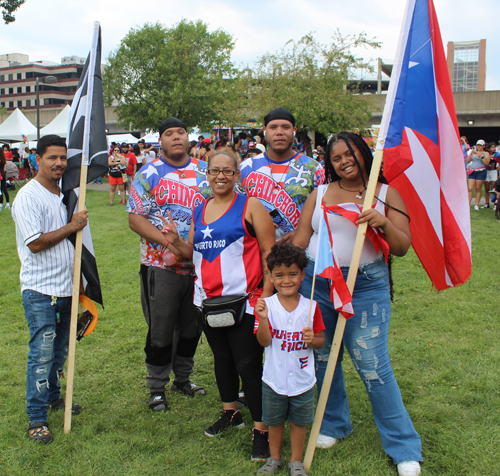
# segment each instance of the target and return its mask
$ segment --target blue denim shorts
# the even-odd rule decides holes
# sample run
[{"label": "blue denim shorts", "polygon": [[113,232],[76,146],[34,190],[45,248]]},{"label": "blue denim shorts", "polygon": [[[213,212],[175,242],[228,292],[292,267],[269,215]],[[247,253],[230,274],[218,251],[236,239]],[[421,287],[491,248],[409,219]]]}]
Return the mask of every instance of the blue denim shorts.
[{"label": "blue denim shorts", "polygon": [[480,180],[486,180],[487,174],[487,170],[485,169],[480,169],[482,170],[472,172],[469,176],[468,174],[469,179]]},{"label": "blue denim shorts", "polygon": [[273,390],[264,382],[262,382],[262,400],[263,404],[262,421],[269,426],[278,426],[282,424],[287,420],[297,425],[305,425],[312,424],[314,420],[314,401],[315,389],[314,387],[302,394],[292,397],[278,394]]}]

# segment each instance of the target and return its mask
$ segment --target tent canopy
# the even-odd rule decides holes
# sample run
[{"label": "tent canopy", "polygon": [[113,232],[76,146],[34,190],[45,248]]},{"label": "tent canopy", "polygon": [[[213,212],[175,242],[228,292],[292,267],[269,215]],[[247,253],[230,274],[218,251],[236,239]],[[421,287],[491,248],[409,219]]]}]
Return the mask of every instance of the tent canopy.
[{"label": "tent canopy", "polygon": [[63,138],[67,137],[68,122],[70,109],[70,105],[66,105],[64,109],[45,127],[41,128],[40,133],[40,137],[51,134],[55,134]]},{"label": "tent canopy", "polygon": [[36,140],[37,136],[37,129],[26,117],[18,107],[11,114],[0,126],[0,139],[9,142],[15,142],[24,141],[25,137],[29,140]]},{"label": "tent canopy", "polygon": [[138,142],[138,139],[134,136],[131,134],[127,133],[125,134],[117,134],[107,135],[108,146],[109,144],[110,146],[111,142],[115,142],[118,144],[120,144],[124,142],[128,144],[134,144]]}]

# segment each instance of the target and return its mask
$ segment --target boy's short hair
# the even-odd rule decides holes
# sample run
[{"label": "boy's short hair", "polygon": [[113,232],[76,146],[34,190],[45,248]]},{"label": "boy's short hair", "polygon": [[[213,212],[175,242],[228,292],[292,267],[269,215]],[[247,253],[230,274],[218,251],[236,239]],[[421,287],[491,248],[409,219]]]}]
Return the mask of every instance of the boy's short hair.
[{"label": "boy's short hair", "polygon": [[296,264],[302,272],[307,267],[308,263],[308,259],[306,255],[305,250],[289,242],[284,243],[278,243],[273,246],[270,253],[266,259],[267,265],[270,272],[276,267],[282,265],[289,267]]},{"label": "boy's short hair", "polygon": [[63,147],[67,149],[66,140],[57,135],[51,134],[53,135],[48,135],[44,136],[38,141],[37,146],[36,153],[41,157],[44,155],[48,147],[53,146],[58,146]]}]

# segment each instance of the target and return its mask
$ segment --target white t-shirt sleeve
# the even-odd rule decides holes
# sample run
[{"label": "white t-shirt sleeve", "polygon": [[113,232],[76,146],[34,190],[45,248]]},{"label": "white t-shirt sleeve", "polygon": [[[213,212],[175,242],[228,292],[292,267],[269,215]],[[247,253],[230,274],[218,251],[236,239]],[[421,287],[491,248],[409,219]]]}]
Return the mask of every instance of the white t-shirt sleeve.
[{"label": "white t-shirt sleeve", "polygon": [[18,226],[24,242],[27,245],[39,238],[44,231],[41,224],[42,222],[39,207],[35,206],[33,200],[32,196],[25,194],[19,194],[16,198],[15,208],[16,222]]}]

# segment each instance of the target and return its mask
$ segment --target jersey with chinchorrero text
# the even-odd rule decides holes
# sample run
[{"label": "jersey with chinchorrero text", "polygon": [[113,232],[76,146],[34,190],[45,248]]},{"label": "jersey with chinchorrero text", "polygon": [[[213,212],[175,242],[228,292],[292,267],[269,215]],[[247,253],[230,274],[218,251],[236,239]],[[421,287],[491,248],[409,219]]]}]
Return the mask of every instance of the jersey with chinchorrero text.
[{"label": "jersey with chinchorrero text", "polygon": [[[164,224],[159,216],[163,216],[168,222],[167,210],[171,213],[181,239],[187,241],[194,208],[213,195],[206,178],[207,163],[191,158],[186,165],[177,167],[166,162],[161,157],[142,167],[134,179],[128,202],[127,212],[145,216],[147,220],[159,229],[163,229]],[[165,265],[164,255],[171,253],[164,246],[153,243],[141,237],[140,243],[141,259],[141,264],[170,270],[180,274],[194,274],[194,269],[191,261],[180,261],[170,266]]]},{"label": "jersey with chinchorrero text", "polygon": [[276,236],[279,238],[296,229],[298,224],[301,210],[310,193],[319,185],[324,183],[325,175],[323,167],[315,160],[299,153],[295,154],[291,159],[282,162],[274,161],[268,158],[267,153],[263,153],[243,161],[240,167],[241,177],[241,182],[237,187],[237,192],[258,198],[271,215],[275,224],[278,226]]}]

